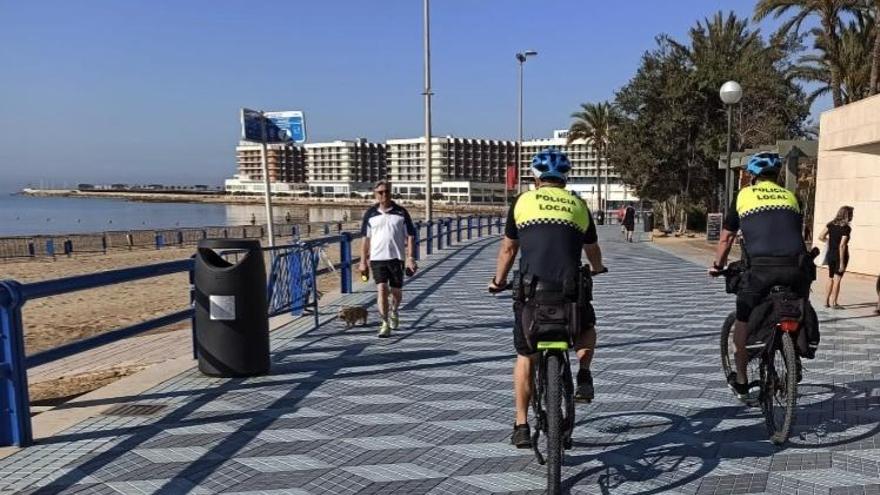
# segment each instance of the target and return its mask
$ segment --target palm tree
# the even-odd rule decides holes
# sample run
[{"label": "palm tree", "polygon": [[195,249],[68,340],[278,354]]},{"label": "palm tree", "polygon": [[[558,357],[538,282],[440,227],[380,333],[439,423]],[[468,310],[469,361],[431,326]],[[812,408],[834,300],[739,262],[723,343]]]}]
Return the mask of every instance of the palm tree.
[{"label": "palm tree", "polygon": [[[569,144],[581,138],[591,144],[596,153],[597,173],[598,207],[604,213],[606,209],[602,199],[601,186],[599,182],[601,178],[601,166],[612,138],[615,126],[618,121],[618,114],[616,108],[607,101],[596,103],[582,103],[580,111],[574,112],[571,116],[574,120],[569,129],[567,140]],[[605,187],[606,199],[608,192],[608,182],[606,173]]]},{"label": "palm tree", "polygon": [[873,0],[869,7],[869,15],[874,19],[874,41],[872,53],[872,63],[870,79],[870,95],[880,93],[880,0]]},{"label": "palm tree", "polygon": [[872,46],[874,42],[876,27],[874,20],[868,15],[857,14],[854,19],[840,29],[840,37],[836,54],[832,57],[824,38],[817,34],[815,45],[816,53],[800,57],[799,64],[792,69],[791,74],[795,79],[819,84],[821,85],[808,96],[810,104],[818,97],[833,90],[833,85],[830,79],[829,60],[835,58],[842,73],[839,85],[841,104],[849,104],[871,95],[876,86],[872,80]]},{"label": "palm tree", "polygon": [[755,8],[754,18],[759,21],[772,14],[777,18],[784,14],[791,9],[797,9],[796,15],[784,23],[779,29],[779,34],[797,33],[805,19],[811,16],[818,17],[821,27],[815,34],[827,48],[827,59],[823,67],[829,74],[829,86],[835,108],[841,106],[843,102],[841,88],[842,72],[841,63],[837,58],[840,41],[839,31],[841,15],[845,13],[854,13],[864,5],[864,0],[759,0]]}]

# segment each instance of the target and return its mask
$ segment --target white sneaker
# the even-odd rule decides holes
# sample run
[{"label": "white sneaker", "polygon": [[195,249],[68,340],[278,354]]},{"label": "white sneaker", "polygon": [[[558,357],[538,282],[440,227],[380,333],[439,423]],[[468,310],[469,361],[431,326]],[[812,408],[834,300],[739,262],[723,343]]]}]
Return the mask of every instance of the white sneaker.
[{"label": "white sneaker", "polygon": [[379,339],[380,338],[386,338],[390,336],[391,334],[391,329],[389,324],[387,320],[382,320],[378,334]]}]

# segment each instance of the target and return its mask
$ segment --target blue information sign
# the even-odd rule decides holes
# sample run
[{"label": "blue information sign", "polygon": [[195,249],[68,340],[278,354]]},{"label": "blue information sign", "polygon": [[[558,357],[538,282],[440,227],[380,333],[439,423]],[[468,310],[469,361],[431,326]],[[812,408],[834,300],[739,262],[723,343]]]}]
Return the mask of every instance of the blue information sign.
[{"label": "blue information sign", "polygon": [[241,108],[241,115],[242,139],[248,141],[254,141],[258,142],[262,141],[261,116],[261,112],[245,108]]},{"label": "blue information sign", "polygon": [[269,142],[288,142],[303,143],[306,139],[306,135],[303,112],[299,111],[285,111],[281,112],[265,112],[265,115],[268,120],[267,133]]},{"label": "blue information sign", "polygon": [[266,143],[288,142],[303,143],[306,139],[305,125],[303,112],[297,111],[267,112],[263,113],[250,109],[242,108],[241,114],[242,140],[261,142],[263,138],[261,124],[262,115],[266,117]]}]

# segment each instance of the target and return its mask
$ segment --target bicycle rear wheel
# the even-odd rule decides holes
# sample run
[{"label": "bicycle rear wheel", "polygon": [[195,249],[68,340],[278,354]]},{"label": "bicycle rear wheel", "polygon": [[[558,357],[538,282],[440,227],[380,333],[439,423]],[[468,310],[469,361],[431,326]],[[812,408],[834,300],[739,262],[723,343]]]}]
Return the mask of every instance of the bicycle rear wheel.
[{"label": "bicycle rear wheel", "polygon": [[788,333],[781,332],[776,335],[778,342],[770,356],[762,359],[761,372],[761,406],[771,442],[777,445],[783,444],[789,437],[794,418],[797,395],[796,355],[792,338]]},{"label": "bicycle rear wheel", "polygon": [[547,418],[547,493],[553,495],[561,493],[561,471],[563,451],[563,434],[562,399],[563,388],[562,383],[562,367],[564,363],[562,356],[555,352],[549,352],[545,358],[546,372],[545,407]]}]

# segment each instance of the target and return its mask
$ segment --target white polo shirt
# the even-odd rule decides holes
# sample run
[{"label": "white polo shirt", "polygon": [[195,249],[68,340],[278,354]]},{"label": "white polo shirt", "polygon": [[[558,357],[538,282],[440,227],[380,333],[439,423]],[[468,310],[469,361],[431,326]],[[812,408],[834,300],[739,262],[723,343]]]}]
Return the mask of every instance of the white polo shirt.
[{"label": "white polo shirt", "polygon": [[406,256],[405,249],[407,236],[416,234],[415,227],[407,210],[403,207],[392,201],[388,209],[383,211],[377,203],[365,213],[362,223],[362,232],[370,241],[370,261],[404,260]]}]

